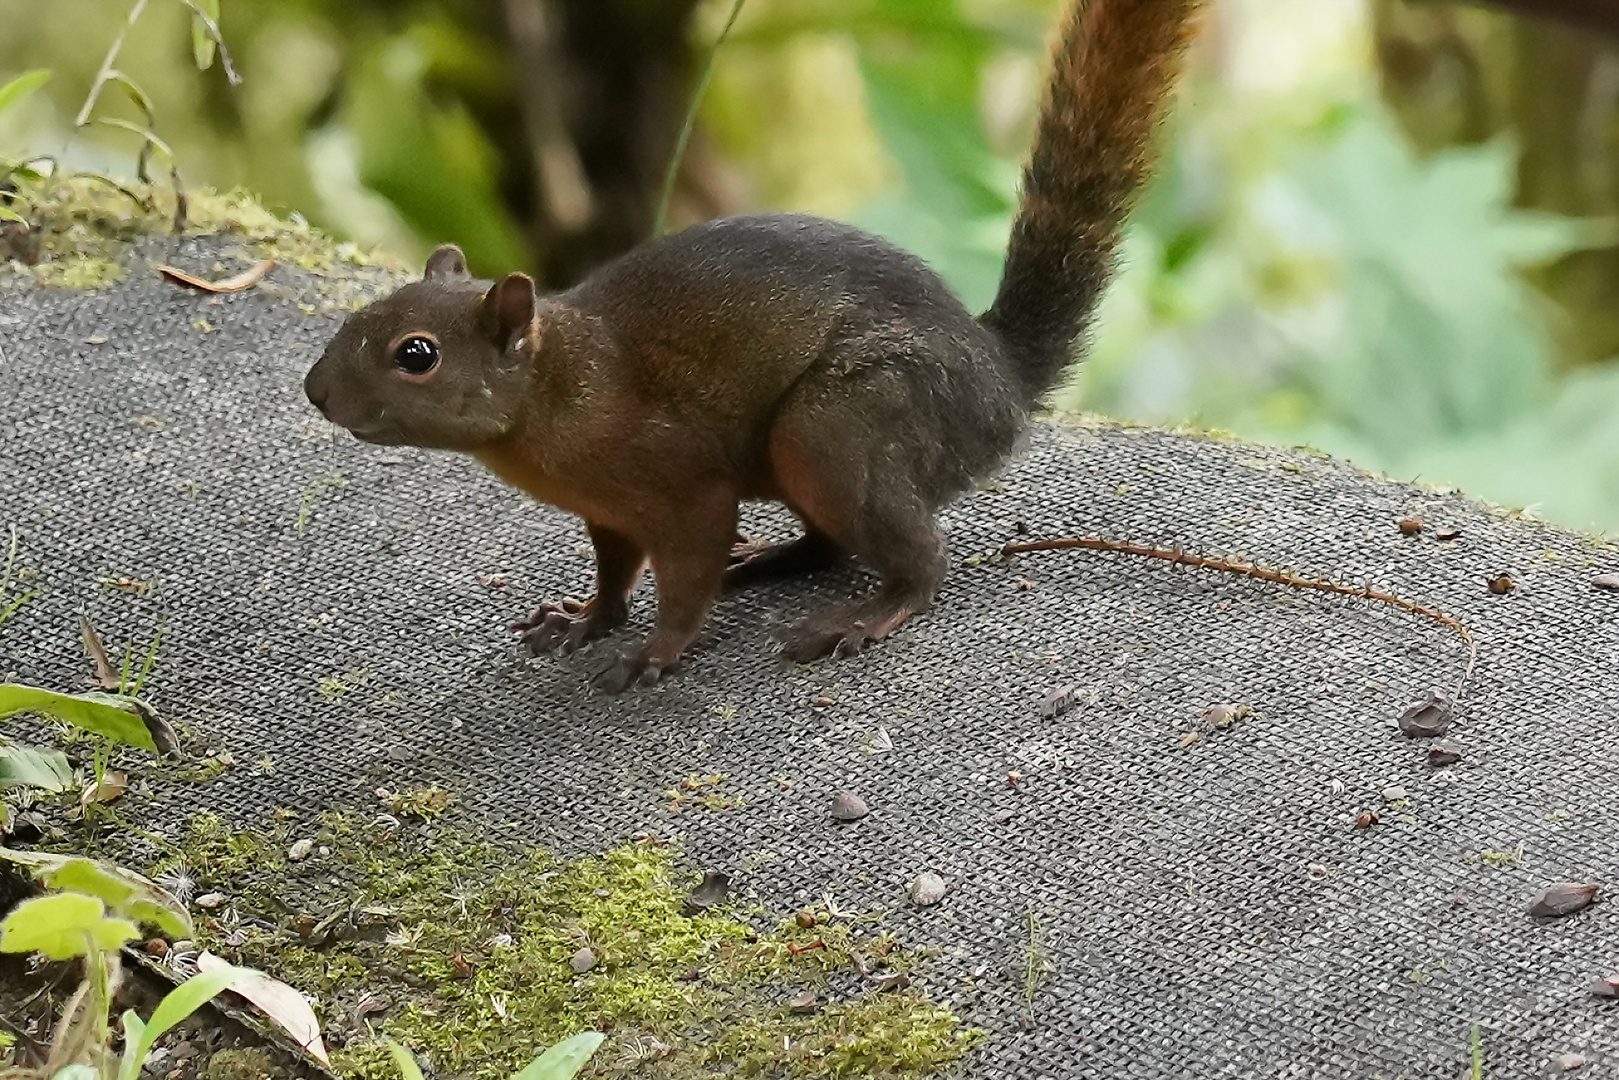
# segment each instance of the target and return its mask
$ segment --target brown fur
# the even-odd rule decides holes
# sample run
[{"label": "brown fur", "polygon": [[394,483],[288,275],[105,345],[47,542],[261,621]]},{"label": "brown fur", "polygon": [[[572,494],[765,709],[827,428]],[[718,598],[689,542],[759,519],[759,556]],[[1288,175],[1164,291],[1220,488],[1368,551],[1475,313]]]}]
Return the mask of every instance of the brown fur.
[{"label": "brown fur", "polygon": [[[1169,88],[1193,4],[1188,0],[1075,0],[1065,17],[1000,291],[992,309],[976,320],[921,261],[860,230],[797,214],[720,219],[641,246],[565,293],[541,299],[521,274],[490,284],[470,279],[458,250],[446,247],[430,258],[423,278],[350,317],[306,378],[306,392],[328,417],[366,440],[468,451],[508,483],[585,519],[598,556],[598,595],[584,606],[545,605],[520,625],[535,652],[578,647],[624,623],[629,591],[649,565],[659,594],[656,628],[640,649],[619,656],[596,680],[609,691],[655,680],[679,660],[719,589],[859,558],[880,580],[874,595],[813,615],[789,631],[784,650],[794,661],[858,651],[930,605],[946,570],[937,510],[1006,460],[1036,401],[1058,379],[1102,287],[1129,198],[1144,172],[1151,130]],[[805,523],[805,537],[735,563],[731,554],[740,499],[781,500]]]}]

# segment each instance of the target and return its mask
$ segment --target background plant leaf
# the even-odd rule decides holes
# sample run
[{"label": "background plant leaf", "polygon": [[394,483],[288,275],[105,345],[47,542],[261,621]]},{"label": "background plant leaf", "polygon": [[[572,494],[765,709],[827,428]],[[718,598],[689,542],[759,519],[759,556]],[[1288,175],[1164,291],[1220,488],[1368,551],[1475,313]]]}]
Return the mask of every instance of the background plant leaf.
[{"label": "background plant leaf", "polygon": [[15,787],[30,787],[58,793],[67,790],[73,783],[72,770],[65,756],[59,751],[5,743],[0,743],[0,790]]},{"label": "background plant leaf", "polygon": [[0,952],[21,953],[38,952],[55,961],[86,955],[91,946],[100,951],[110,951],[139,936],[137,926],[126,920],[108,917],[103,902],[98,898],[76,893],[62,893],[23,900],[0,924]]},{"label": "background plant leaf", "polygon": [[164,997],[144,1024],[130,1024],[131,1013],[124,1014],[125,1031],[135,1030],[137,1038],[127,1041],[118,1072],[118,1080],[136,1080],[152,1046],[159,1037],[248,973],[249,969],[226,967],[196,974],[172,990]]},{"label": "background plant leaf", "polygon": [[576,1075],[604,1041],[604,1036],[596,1032],[583,1032],[570,1037],[552,1046],[514,1076],[512,1080],[569,1080]]},{"label": "background plant leaf", "polygon": [[0,85],[0,114],[2,114],[45,84],[53,73],[48,69],[33,69],[17,76]]},{"label": "background plant leaf", "polygon": [[0,684],[0,719],[21,713],[35,713],[56,719],[118,742],[155,752],[158,748],[148,724],[147,716],[154,715],[149,707],[135,699],[92,693],[70,695],[18,684]]}]

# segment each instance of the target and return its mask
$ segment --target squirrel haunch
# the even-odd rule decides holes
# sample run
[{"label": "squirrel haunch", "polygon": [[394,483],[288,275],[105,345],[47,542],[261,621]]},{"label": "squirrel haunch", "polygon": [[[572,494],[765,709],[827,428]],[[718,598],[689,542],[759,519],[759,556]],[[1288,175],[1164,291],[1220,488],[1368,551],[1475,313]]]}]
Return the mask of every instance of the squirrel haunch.
[{"label": "squirrel haunch", "polygon": [[[720,588],[823,567],[854,555],[880,578],[874,595],[810,616],[788,631],[784,651],[794,661],[859,651],[931,604],[946,570],[937,510],[1005,462],[1037,402],[1064,374],[1106,279],[1122,222],[1147,165],[1151,134],[1172,83],[1196,0],[1073,0],[1064,17],[999,292],[990,310],[975,318],[921,260],[856,228],[804,215],[774,214],[719,219],[646,243],[564,292],[541,297],[521,273],[490,283],[473,279],[458,248],[439,248],[421,279],[349,317],[305,379],[307,396],[327,417],[366,441],[468,451],[510,484],[584,519],[597,554],[597,595],[584,605],[542,606],[520,626],[531,650],[574,649],[624,623],[629,592],[650,564],[659,594],[656,628],[641,648],[621,656],[596,679],[608,691],[655,680],[679,660]],[[733,553],[738,503],[746,498],[780,500],[804,523],[803,538],[741,557]]]}]

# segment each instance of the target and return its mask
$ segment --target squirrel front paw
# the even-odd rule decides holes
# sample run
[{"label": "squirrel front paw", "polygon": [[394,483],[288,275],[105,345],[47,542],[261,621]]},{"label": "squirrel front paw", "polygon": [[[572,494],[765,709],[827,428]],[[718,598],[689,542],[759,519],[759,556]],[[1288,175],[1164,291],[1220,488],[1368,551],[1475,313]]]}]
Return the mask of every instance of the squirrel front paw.
[{"label": "squirrel front paw", "polygon": [[523,620],[512,625],[511,631],[521,634],[521,641],[531,655],[553,652],[570,654],[589,642],[607,635],[627,621],[626,606],[604,604],[598,596],[585,603],[565,599],[559,604],[544,604],[534,610]]},{"label": "squirrel front paw", "polygon": [[610,694],[620,693],[632,686],[652,686],[674,665],[654,658],[648,648],[644,648],[622,654],[611,664],[597,673],[591,681],[598,690]]}]

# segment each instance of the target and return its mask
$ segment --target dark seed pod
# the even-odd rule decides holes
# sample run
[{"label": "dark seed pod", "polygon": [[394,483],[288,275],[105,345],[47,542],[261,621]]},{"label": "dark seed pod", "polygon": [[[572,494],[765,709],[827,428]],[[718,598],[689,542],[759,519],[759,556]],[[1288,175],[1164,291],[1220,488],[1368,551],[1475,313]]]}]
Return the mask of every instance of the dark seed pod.
[{"label": "dark seed pod", "polygon": [[1529,913],[1535,918],[1557,918],[1566,916],[1584,909],[1595,901],[1599,892],[1599,885],[1589,882],[1563,882],[1551,886],[1535,896],[1529,907]]},{"label": "dark seed pod", "polygon": [[726,873],[710,871],[704,874],[702,881],[685,897],[685,907],[690,914],[707,910],[725,902],[729,895],[729,877]]},{"label": "dark seed pod", "polygon": [[1399,719],[1400,730],[1408,737],[1425,738],[1443,735],[1448,730],[1452,717],[1452,705],[1450,699],[1442,693],[1431,692],[1427,699],[1415,702],[1402,713]]},{"label": "dark seed pod", "polygon": [[1444,767],[1458,762],[1463,757],[1463,749],[1459,743],[1447,740],[1434,743],[1429,748],[1427,754],[1428,765],[1436,767]]}]

